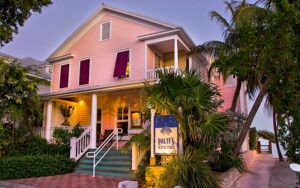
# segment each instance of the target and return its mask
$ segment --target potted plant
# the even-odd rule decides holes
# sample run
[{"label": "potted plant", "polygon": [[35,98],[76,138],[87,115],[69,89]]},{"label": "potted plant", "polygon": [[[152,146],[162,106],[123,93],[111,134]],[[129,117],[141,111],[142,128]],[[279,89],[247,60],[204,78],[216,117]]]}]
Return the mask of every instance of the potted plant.
[{"label": "potted plant", "polygon": [[68,118],[70,118],[74,111],[75,107],[66,105],[65,106],[61,105],[61,112],[64,118],[64,123],[63,121],[62,125],[70,126],[70,122],[69,122]]}]

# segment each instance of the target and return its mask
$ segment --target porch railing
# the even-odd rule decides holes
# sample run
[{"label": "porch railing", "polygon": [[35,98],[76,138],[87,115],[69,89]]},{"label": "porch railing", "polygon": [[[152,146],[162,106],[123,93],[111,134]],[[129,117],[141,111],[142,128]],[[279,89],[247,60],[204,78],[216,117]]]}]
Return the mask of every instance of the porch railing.
[{"label": "porch railing", "polygon": [[90,148],[91,142],[90,140],[91,136],[92,127],[88,127],[81,135],[80,137],[76,138],[71,138],[70,143],[70,158],[72,158],[76,161]]},{"label": "porch railing", "polygon": [[147,72],[147,79],[150,80],[158,80],[159,78],[159,76],[156,71],[159,70],[167,70],[169,72],[174,72],[175,69],[174,66],[170,66],[168,67],[164,67],[152,69],[148,69]]},{"label": "porch railing", "polygon": [[44,127],[35,127],[33,130],[33,134],[36,136],[41,136],[39,137],[45,138],[45,136],[46,128]]},{"label": "porch railing", "polygon": [[[104,141],[94,152],[89,152],[85,155],[88,156],[86,157],[93,158],[93,177],[95,177],[95,169],[96,167],[106,155],[111,149],[115,144],[118,150],[118,148],[119,134],[123,132],[122,128],[116,128]],[[116,137],[113,143],[105,152],[103,155],[101,152],[106,147],[108,143],[113,140],[114,137]],[[99,155],[101,155],[100,159],[97,159],[98,154]]]}]

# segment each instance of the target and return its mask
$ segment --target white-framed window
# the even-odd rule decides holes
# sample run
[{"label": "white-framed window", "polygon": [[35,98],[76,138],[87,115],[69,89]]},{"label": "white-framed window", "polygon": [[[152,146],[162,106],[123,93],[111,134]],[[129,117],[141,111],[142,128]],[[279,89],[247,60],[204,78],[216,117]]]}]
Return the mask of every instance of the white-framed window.
[{"label": "white-framed window", "polygon": [[118,107],[117,112],[117,117],[116,121],[117,125],[118,128],[122,128],[123,129],[123,133],[127,134],[128,133],[129,119],[130,118],[129,115],[130,111],[129,106],[123,106],[121,107],[122,106]]},{"label": "white-framed window", "polygon": [[86,85],[90,83],[90,72],[91,70],[90,65],[91,67],[90,62],[90,58],[86,58],[88,59],[83,59],[79,61],[79,85]]},{"label": "white-framed window", "polygon": [[61,64],[60,67],[60,73],[59,88],[67,88],[69,86],[70,70],[70,64],[68,63],[63,63],[65,64]]},{"label": "white-framed window", "polygon": [[100,25],[100,41],[102,41],[106,40],[111,39],[111,21],[106,22],[102,23]]},{"label": "white-framed window", "polygon": [[126,78],[130,77],[130,62],[131,56],[130,58],[131,53],[129,49],[126,50],[118,51],[116,55],[116,59],[114,72],[113,77],[118,78]]}]

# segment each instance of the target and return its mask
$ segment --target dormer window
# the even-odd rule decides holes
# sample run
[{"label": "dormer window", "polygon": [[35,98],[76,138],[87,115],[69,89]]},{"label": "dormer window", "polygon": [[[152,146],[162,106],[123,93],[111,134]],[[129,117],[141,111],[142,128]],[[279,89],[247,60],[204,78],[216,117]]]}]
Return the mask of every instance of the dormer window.
[{"label": "dormer window", "polygon": [[111,38],[111,22],[104,22],[106,23],[102,23],[100,29],[100,40],[102,41],[107,40]]},{"label": "dormer window", "polygon": [[122,78],[124,78],[129,77],[130,73],[130,69],[129,62],[130,53],[129,50],[125,50],[127,51],[118,52],[117,55],[115,66],[114,73],[113,77]]}]

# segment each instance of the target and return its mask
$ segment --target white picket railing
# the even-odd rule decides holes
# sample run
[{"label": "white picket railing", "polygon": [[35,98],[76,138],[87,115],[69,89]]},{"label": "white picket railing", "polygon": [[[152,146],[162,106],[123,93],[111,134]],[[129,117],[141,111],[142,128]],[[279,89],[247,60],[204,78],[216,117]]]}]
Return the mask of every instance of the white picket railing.
[{"label": "white picket railing", "polygon": [[34,127],[33,129],[33,133],[35,136],[39,136],[43,138],[45,138],[45,134],[46,128],[44,127]]},{"label": "white picket railing", "polygon": [[[93,158],[93,177],[95,177],[95,169],[96,167],[106,155],[111,149],[115,144],[117,149],[118,149],[118,142],[120,138],[119,139],[119,134],[123,132],[122,128],[116,128],[103,142],[94,152],[89,152],[85,155],[89,158]],[[101,157],[100,159],[96,161],[97,156],[101,153],[102,150],[106,147],[108,143],[114,139],[114,137],[116,137],[114,141],[111,145]]]},{"label": "white picket railing", "polygon": [[90,138],[91,140],[91,135],[92,127],[88,127],[81,135],[80,137],[76,138],[75,137],[71,138],[70,143],[70,158],[73,158],[76,162],[90,147],[91,143]]},{"label": "white picket railing", "polygon": [[147,79],[150,80],[155,80],[159,79],[159,76],[156,71],[160,69],[161,70],[167,70],[169,72],[174,72],[174,68],[175,70],[174,66],[170,66],[168,67],[163,67],[152,69],[148,69],[147,72]]}]

